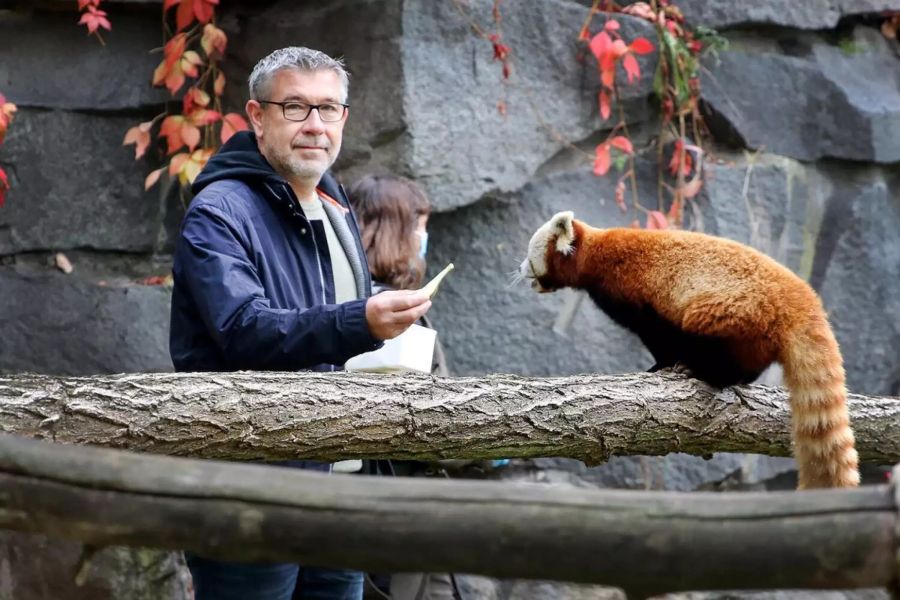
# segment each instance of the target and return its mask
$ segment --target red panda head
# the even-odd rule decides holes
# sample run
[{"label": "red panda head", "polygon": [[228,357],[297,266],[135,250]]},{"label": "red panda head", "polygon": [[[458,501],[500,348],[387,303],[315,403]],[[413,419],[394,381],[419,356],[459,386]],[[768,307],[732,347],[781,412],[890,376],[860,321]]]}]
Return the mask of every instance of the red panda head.
[{"label": "red panda head", "polygon": [[564,211],[556,214],[535,232],[529,243],[527,256],[520,266],[520,276],[531,280],[532,288],[541,293],[548,292],[570,285],[565,276],[564,269],[559,269],[561,259],[571,258],[574,253],[576,236],[574,221],[574,212]]}]

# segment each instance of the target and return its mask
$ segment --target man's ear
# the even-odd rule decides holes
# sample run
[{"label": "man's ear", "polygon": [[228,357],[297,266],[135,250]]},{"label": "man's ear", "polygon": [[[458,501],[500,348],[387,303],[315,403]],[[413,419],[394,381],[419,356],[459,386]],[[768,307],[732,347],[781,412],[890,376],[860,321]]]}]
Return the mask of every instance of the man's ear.
[{"label": "man's ear", "polygon": [[553,230],[556,234],[556,250],[564,254],[571,254],[574,250],[575,231],[573,223],[574,217],[573,211],[565,211],[555,214],[551,220]]},{"label": "man's ear", "polygon": [[254,131],[257,137],[260,137],[262,132],[262,105],[257,101],[252,99],[247,101],[245,108],[246,113],[249,118],[250,124]]}]

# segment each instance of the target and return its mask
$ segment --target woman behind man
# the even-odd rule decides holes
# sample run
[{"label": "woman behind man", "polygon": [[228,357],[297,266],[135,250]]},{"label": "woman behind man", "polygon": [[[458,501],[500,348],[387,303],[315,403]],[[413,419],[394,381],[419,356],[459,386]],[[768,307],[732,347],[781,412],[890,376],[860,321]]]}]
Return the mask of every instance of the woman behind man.
[{"label": "woman behind man", "polygon": [[[348,196],[358,220],[373,282],[373,293],[394,289],[399,290],[420,288],[423,282],[426,268],[425,259],[428,239],[427,224],[430,213],[430,204],[426,195],[420,186],[409,179],[392,175],[368,175],[356,182],[349,191]],[[433,359],[432,374],[447,377],[448,371],[441,344],[436,339]],[[420,321],[421,325],[432,328],[429,320],[424,316]]]},{"label": "woman behind man", "polygon": [[[428,239],[427,224],[430,213],[430,204],[426,195],[419,185],[406,178],[390,175],[369,175],[360,179],[348,191],[349,200],[359,222],[363,247],[366,253],[373,282],[373,293],[394,289],[418,289],[423,283],[426,267],[425,259]],[[370,583],[383,596],[396,600],[453,600],[459,598],[458,586],[454,576],[450,574],[405,573],[391,576],[374,574],[370,576]],[[367,462],[365,470],[368,474],[418,476],[428,474],[430,464],[416,461],[399,461],[380,460]],[[440,343],[436,339],[431,373],[447,377],[448,371]],[[423,317],[418,324],[431,328],[428,318]]]}]

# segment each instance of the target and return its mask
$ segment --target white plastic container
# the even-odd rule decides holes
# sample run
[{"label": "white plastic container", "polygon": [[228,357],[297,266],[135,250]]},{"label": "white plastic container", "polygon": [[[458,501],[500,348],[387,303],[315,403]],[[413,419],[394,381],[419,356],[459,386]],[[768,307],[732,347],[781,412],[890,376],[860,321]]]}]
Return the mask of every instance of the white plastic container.
[{"label": "white plastic container", "polygon": [[386,340],[382,348],[374,351],[355,356],[345,363],[345,370],[350,371],[382,372],[387,373],[414,371],[429,374],[431,370],[436,336],[436,330],[413,324],[402,334],[392,339]]}]

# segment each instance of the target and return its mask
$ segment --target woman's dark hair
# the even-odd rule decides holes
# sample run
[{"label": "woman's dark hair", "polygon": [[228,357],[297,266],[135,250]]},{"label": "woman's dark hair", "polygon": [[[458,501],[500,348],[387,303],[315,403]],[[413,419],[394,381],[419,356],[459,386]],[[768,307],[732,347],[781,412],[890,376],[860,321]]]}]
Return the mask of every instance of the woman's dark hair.
[{"label": "woman's dark hair", "polygon": [[430,213],[430,204],[421,186],[407,178],[391,175],[367,175],[356,182],[347,193],[360,225],[363,244],[373,279],[396,289],[411,289],[421,286],[425,271],[425,262],[419,255],[419,247],[415,233],[419,217]]}]

